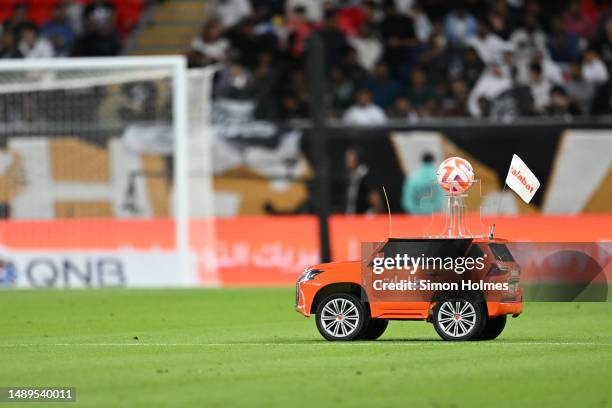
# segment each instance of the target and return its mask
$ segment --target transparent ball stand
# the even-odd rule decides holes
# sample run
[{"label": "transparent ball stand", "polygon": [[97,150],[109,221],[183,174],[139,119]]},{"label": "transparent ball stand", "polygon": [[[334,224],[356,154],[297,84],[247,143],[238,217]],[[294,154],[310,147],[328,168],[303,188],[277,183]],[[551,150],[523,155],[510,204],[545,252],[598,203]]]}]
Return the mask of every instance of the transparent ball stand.
[{"label": "transparent ball stand", "polygon": [[[446,206],[444,213],[432,213],[432,220],[429,227],[424,235],[433,238],[479,238],[488,236],[487,228],[482,222],[480,205],[482,201],[481,186],[480,180],[474,180],[464,192],[455,194],[444,192],[441,193]],[[475,228],[468,227],[468,200],[470,190],[477,195],[469,200],[472,206],[477,205],[477,207],[472,208],[472,214],[469,218]],[[432,183],[432,196],[434,189],[441,189],[437,183]]]}]

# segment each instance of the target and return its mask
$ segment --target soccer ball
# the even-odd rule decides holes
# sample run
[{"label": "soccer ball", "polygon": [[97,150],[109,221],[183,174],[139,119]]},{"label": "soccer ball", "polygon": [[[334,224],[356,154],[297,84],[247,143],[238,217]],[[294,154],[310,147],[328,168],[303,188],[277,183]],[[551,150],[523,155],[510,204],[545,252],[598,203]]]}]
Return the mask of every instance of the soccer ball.
[{"label": "soccer ball", "polygon": [[441,188],[452,195],[463,193],[469,189],[474,178],[474,173],[471,164],[465,159],[458,157],[452,157],[443,161],[440,165],[437,172],[437,181]]}]

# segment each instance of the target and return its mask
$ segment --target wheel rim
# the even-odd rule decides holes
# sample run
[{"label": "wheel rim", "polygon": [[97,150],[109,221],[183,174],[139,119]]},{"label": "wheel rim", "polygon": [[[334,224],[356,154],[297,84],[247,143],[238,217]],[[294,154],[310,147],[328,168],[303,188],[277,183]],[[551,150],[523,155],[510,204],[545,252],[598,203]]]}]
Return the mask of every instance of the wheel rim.
[{"label": "wheel rim", "polygon": [[327,302],[323,308],[320,319],[324,330],[329,334],[335,337],[346,337],[352,334],[357,328],[360,319],[358,310],[355,304],[350,300],[342,298],[336,298]]},{"label": "wheel rim", "polygon": [[445,334],[451,337],[461,337],[470,333],[476,325],[476,311],[474,307],[471,303],[464,300],[454,300],[444,302],[440,307],[438,313],[438,322],[441,329]]}]

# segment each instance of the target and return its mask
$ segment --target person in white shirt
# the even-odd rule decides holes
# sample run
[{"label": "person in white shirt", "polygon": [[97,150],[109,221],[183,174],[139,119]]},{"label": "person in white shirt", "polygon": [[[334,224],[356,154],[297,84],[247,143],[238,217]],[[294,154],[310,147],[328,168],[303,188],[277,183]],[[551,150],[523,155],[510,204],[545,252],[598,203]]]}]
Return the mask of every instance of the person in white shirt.
[{"label": "person in white shirt", "polygon": [[500,60],[502,54],[507,47],[504,41],[500,37],[495,34],[491,33],[486,23],[482,21],[478,23],[477,35],[469,38],[466,40],[466,44],[474,48],[481,59],[486,65]]},{"label": "person in white shirt", "polygon": [[542,67],[539,63],[535,62],[530,65],[530,81],[529,85],[533,99],[534,109],[538,112],[544,112],[550,101],[550,93],[552,86],[551,82],[543,75]]},{"label": "person in white shirt", "polygon": [[225,28],[231,28],[245,18],[250,16],[253,12],[251,4],[249,0],[217,0],[216,15],[219,20],[221,25]]},{"label": "person in white shirt", "polygon": [[360,28],[357,36],[349,39],[350,45],[354,48],[357,53],[359,64],[366,70],[371,71],[374,67],[376,63],[380,58],[383,50],[381,40],[374,35],[371,25],[363,24]]},{"label": "person in white shirt", "polygon": [[357,103],[347,109],[343,117],[343,121],[348,124],[363,126],[382,124],[386,123],[387,119],[384,110],[378,106],[372,103],[372,94],[366,89],[361,89],[357,95]]},{"label": "person in white shirt", "polygon": [[18,49],[25,58],[53,58],[55,53],[51,42],[45,38],[39,36],[37,27],[31,23],[25,23],[20,29],[20,38]]},{"label": "person in white shirt", "polygon": [[487,67],[483,72],[475,84],[468,98],[468,110],[471,116],[479,118],[485,116],[487,113],[482,111],[483,102],[490,102],[502,93],[509,89],[514,85],[508,68],[503,66],[500,63],[496,62]]},{"label": "person in white shirt", "polygon": [[583,78],[586,82],[595,83],[602,83],[608,81],[609,75],[606,66],[599,56],[597,52],[593,49],[589,49],[585,52],[582,67],[582,74]]},{"label": "person in white shirt", "polygon": [[220,61],[224,59],[229,46],[229,41],[226,39],[221,37],[222,33],[222,28],[220,24],[217,20],[211,20],[205,24],[202,29],[201,35],[193,38],[191,45],[192,50],[200,52],[209,60],[216,62]]},{"label": "person in white shirt", "polygon": [[304,7],[308,21],[313,22],[321,22],[324,16],[325,2],[324,0],[286,0],[285,5],[287,15],[290,15],[291,11],[295,10],[296,7]]}]

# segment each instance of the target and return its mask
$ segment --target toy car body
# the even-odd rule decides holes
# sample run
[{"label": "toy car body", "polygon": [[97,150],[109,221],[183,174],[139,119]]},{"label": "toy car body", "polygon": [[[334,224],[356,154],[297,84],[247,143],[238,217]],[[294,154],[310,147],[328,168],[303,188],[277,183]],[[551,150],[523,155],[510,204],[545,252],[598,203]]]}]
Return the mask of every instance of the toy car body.
[{"label": "toy car body", "polygon": [[398,244],[433,243],[442,246],[450,244],[459,249],[456,255],[476,255],[484,257],[484,268],[467,272],[460,277],[449,276],[434,268],[419,268],[415,273],[415,279],[433,281],[464,279],[492,283],[503,283],[507,290],[500,291],[476,290],[420,290],[418,299],[413,296],[407,301],[379,298],[373,300],[370,288],[364,287],[364,278],[362,270],[363,261],[322,263],[306,269],[296,282],[296,310],[305,316],[315,315],[317,326],[322,336],[331,341],[342,340],[377,339],[385,330],[389,320],[422,320],[432,322],[438,334],[445,340],[469,340],[494,339],[504,330],[507,314],[517,317],[522,311],[522,291],[518,284],[520,269],[505,244],[505,240],[497,239],[448,238],[432,239],[403,239],[391,238],[384,243],[381,252]]}]

